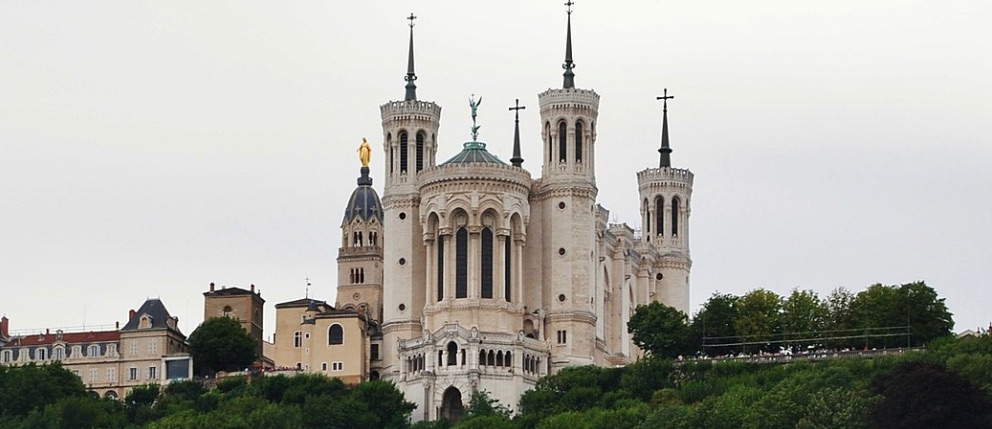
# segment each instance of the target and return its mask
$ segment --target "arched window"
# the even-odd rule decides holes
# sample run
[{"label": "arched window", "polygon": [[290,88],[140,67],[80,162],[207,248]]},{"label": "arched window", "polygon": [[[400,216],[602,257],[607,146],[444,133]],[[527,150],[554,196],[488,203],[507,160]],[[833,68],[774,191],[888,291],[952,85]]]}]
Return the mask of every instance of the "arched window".
[{"label": "arched window", "polygon": [[447,348],[447,365],[452,366],[457,365],[458,347],[456,343],[452,341],[448,343]]},{"label": "arched window", "polygon": [[498,351],[496,355],[496,366],[500,366],[500,367],[504,366],[503,356],[503,352],[502,351]]},{"label": "arched window", "polygon": [[581,163],[583,156],[582,146],[583,142],[583,124],[581,121],[577,121],[575,125],[575,158],[577,163]]},{"label": "arched window", "polygon": [[547,144],[547,159],[549,163],[553,160],[553,141],[552,139],[550,123],[548,121],[545,125],[545,136]]},{"label": "arched window", "polygon": [[36,359],[39,360],[47,360],[48,356],[47,349],[43,348],[40,348],[36,349]]},{"label": "arched window", "polygon": [[444,261],[445,255],[444,250],[445,236],[439,235],[437,241],[437,292],[437,300],[442,301],[444,297]]},{"label": "arched window", "polygon": [[357,246],[361,247],[362,245],[363,247],[363,235],[361,231],[358,232]]},{"label": "arched window", "polygon": [[507,351],[504,356],[504,366],[508,367],[512,367],[513,366],[511,356],[511,352]]},{"label": "arched window", "polygon": [[673,197],[672,201],[671,220],[671,232],[673,237],[678,235],[678,225],[680,205],[680,199],[677,197]]},{"label": "arched window", "polygon": [[512,242],[511,237],[507,237],[504,243],[504,297],[507,302],[511,302],[511,268],[512,264],[511,259],[511,250]]},{"label": "arched window", "polygon": [[479,365],[481,366],[485,366],[486,362],[486,350],[482,349],[479,354]]},{"label": "arched window", "polygon": [[100,349],[99,345],[89,345],[87,349],[87,356],[90,357],[96,357],[100,355]]},{"label": "arched window", "polygon": [[488,352],[487,363],[488,365],[493,366],[495,365],[495,352],[491,350]]},{"label": "arched window", "polygon": [[416,136],[416,171],[418,172],[423,169],[424,159],[424,144],[425,136],[423,132],[418,132]]},{"label": "arched window", "polygon": [[53,350],[53,359],[57,361],[60,361],[65,359],[65,351],[64,347],[60,346],[56,346]]},{"label": "arched window", "polygon": [[651,226],[652,222],[650,216],[648,201],[649,200],[645,199],[642,204],[641,210],[645,217],[645,227],[649,237],[647,241],[650,241]]},{"label": "arched window", "polygon": [[654,203],[655,210],[656,226],[655,231],[656,229],[658,235],[663,235],[664,229],[664,201],[663,197],[658,196],[655,200],[655,205]]},{"label": "arched window", "polygon": [[467,298],[467,274],[468,238],[468,231],[463,227],[459,227],[456,233],[456,276],[455,281],[456,290],[455,298]]},{"label": "arched window", "polygon": [[481,259],[481,298],[493,298],[493,233],[491,228],[486,227],[482,231],[481,236],[482,240]]},{"label": "arched window", "polygon": [[337,324],[332,324],[328,330],[328,345],[338,345],[343,344],[343,329],[341,325]]},{"label": "arched window", "polygon": [[408,134],[404,131],[399,134],[400,144],[400,169],[401,173],[405,173],[408,169]]},{"label": "arched window", "polygon": [[559,159],[560,162],[567,162],[567,128],[566,123],[563,121],[559,123],[558,130]]}]

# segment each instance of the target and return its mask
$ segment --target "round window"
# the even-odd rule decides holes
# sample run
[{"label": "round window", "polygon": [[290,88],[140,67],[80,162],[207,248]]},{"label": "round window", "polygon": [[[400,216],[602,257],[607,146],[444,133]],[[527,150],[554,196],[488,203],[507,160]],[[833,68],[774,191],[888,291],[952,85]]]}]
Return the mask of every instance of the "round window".
[{"label": "round window", "polygon": [[564,302],[566,300],[566,296],[563,294],[559,294],[558,297],[559,302]]},{"label": "round window", "polygon": [[558,207],[560,209],[565,209],[566,205],[566,203],[564,202],[559,202]]},{"label": "round window", "polygon": [[663,274],[659,272],[659,273],[656,274],[656,280],[660,281],[661,280],[664,278]]},{"label": "round window", "polygon": [[401,266],[404,265],[405,265],[406,261],[405,258],[400,258],[399,261],[398,261]]},{"label": "round window", "polygon": [[566,250],[563,248],[559,248],[558,253],[560,256],[564,256],[566,254]]},{"label": "round window", "polygon": [[399,312],[400,311],[405,311],[406,307],[405,304],[402,303],[398,305]]},{"label": "round window", "polygon": [[400,220],[405,220],[406,218],[406,213],[404,212],[400,212],[398,217],[399,217]]}]

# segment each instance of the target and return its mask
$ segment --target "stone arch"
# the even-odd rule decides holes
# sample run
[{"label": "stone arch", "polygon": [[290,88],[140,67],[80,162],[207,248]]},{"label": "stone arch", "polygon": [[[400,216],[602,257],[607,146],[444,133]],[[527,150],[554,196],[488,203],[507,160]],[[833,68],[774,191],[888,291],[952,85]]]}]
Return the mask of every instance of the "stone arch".
[{"label": "stone arch", "polygon": [[561,163],[567,162],[567,152],[568,154],[567,145],[567,123],[564,119],[558,120],[557,130],[558,136],[558,162]]},{"label": "stone arch", "polygon": [[461,392],[458,388],[451,386],[444,391],[442,399],[441,414],[439,417],[453,423],[457,422],[462,418],[464,411],[464,406]]},{"label": "stone arch", "polygon": [[408,164],[409,138],[409,134],[407,130],[403,129],[398,132],[399,146],[400,151],[399,158],[400,170],[401,174],[407,172],[409,168]]}]

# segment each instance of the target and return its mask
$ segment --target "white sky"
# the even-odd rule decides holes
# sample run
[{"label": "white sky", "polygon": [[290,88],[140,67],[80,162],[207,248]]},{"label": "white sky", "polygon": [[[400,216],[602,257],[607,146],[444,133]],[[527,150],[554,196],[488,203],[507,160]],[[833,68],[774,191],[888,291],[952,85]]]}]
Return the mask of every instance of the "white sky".
[{"label": "white sky", "polygon": [[[565,22],[563,1],[377,1],[373,2],[131,1],[5,1],[0,4],[0,309],[15,330],[114,324],[149,297],[161,297],[188,335],[202,319],[202,294],[210,284],[260,288],[267,302],[267,338],[274,323],[273,304],[302,297],[309,276],[312,296],[334,301],[340,219],[358,174],[357,146],[365,136],[373,143],[373,179],[381,191],[383,163],[379,105],[403,97],[409,12],[418,14],[415,38],[419,97],[442,105],[439,160],[455,155],[469,135],[468,96],[481,94],[480,137],[504,160],[511,156],[514,97],[527,107],[521,119],[524,167],[540,175],[538,92],[561,85]],[[696,173],[692,210],[692,309],[716,291],[740,294],[760,286],[785,295],[795,286],[825,294],[838,285],[857,291],[875,282],[894,284],[924,280],[946,298],[960,330],[988,325],[992,316],[992,150],[987,134],[992,118],[992,3],[984,0],[945,2],[902,0],[660,2],[579,0],[572,18],[576,84],[601,94],[597,157],[600,201],[618,221],[640,227],[635,171],[657,166],[661,107],[654,97],[669,87],[673,164]]]}]

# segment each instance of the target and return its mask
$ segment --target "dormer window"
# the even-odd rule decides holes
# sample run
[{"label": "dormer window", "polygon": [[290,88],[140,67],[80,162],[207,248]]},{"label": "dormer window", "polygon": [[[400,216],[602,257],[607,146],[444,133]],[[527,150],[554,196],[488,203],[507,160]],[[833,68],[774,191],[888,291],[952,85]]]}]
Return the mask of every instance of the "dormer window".
[{"label": "dormer window", "polygon": [[150,316],[146,315],[142,315],[139,321],[139,329],[147,329],[152,327],[152,319]]}]

